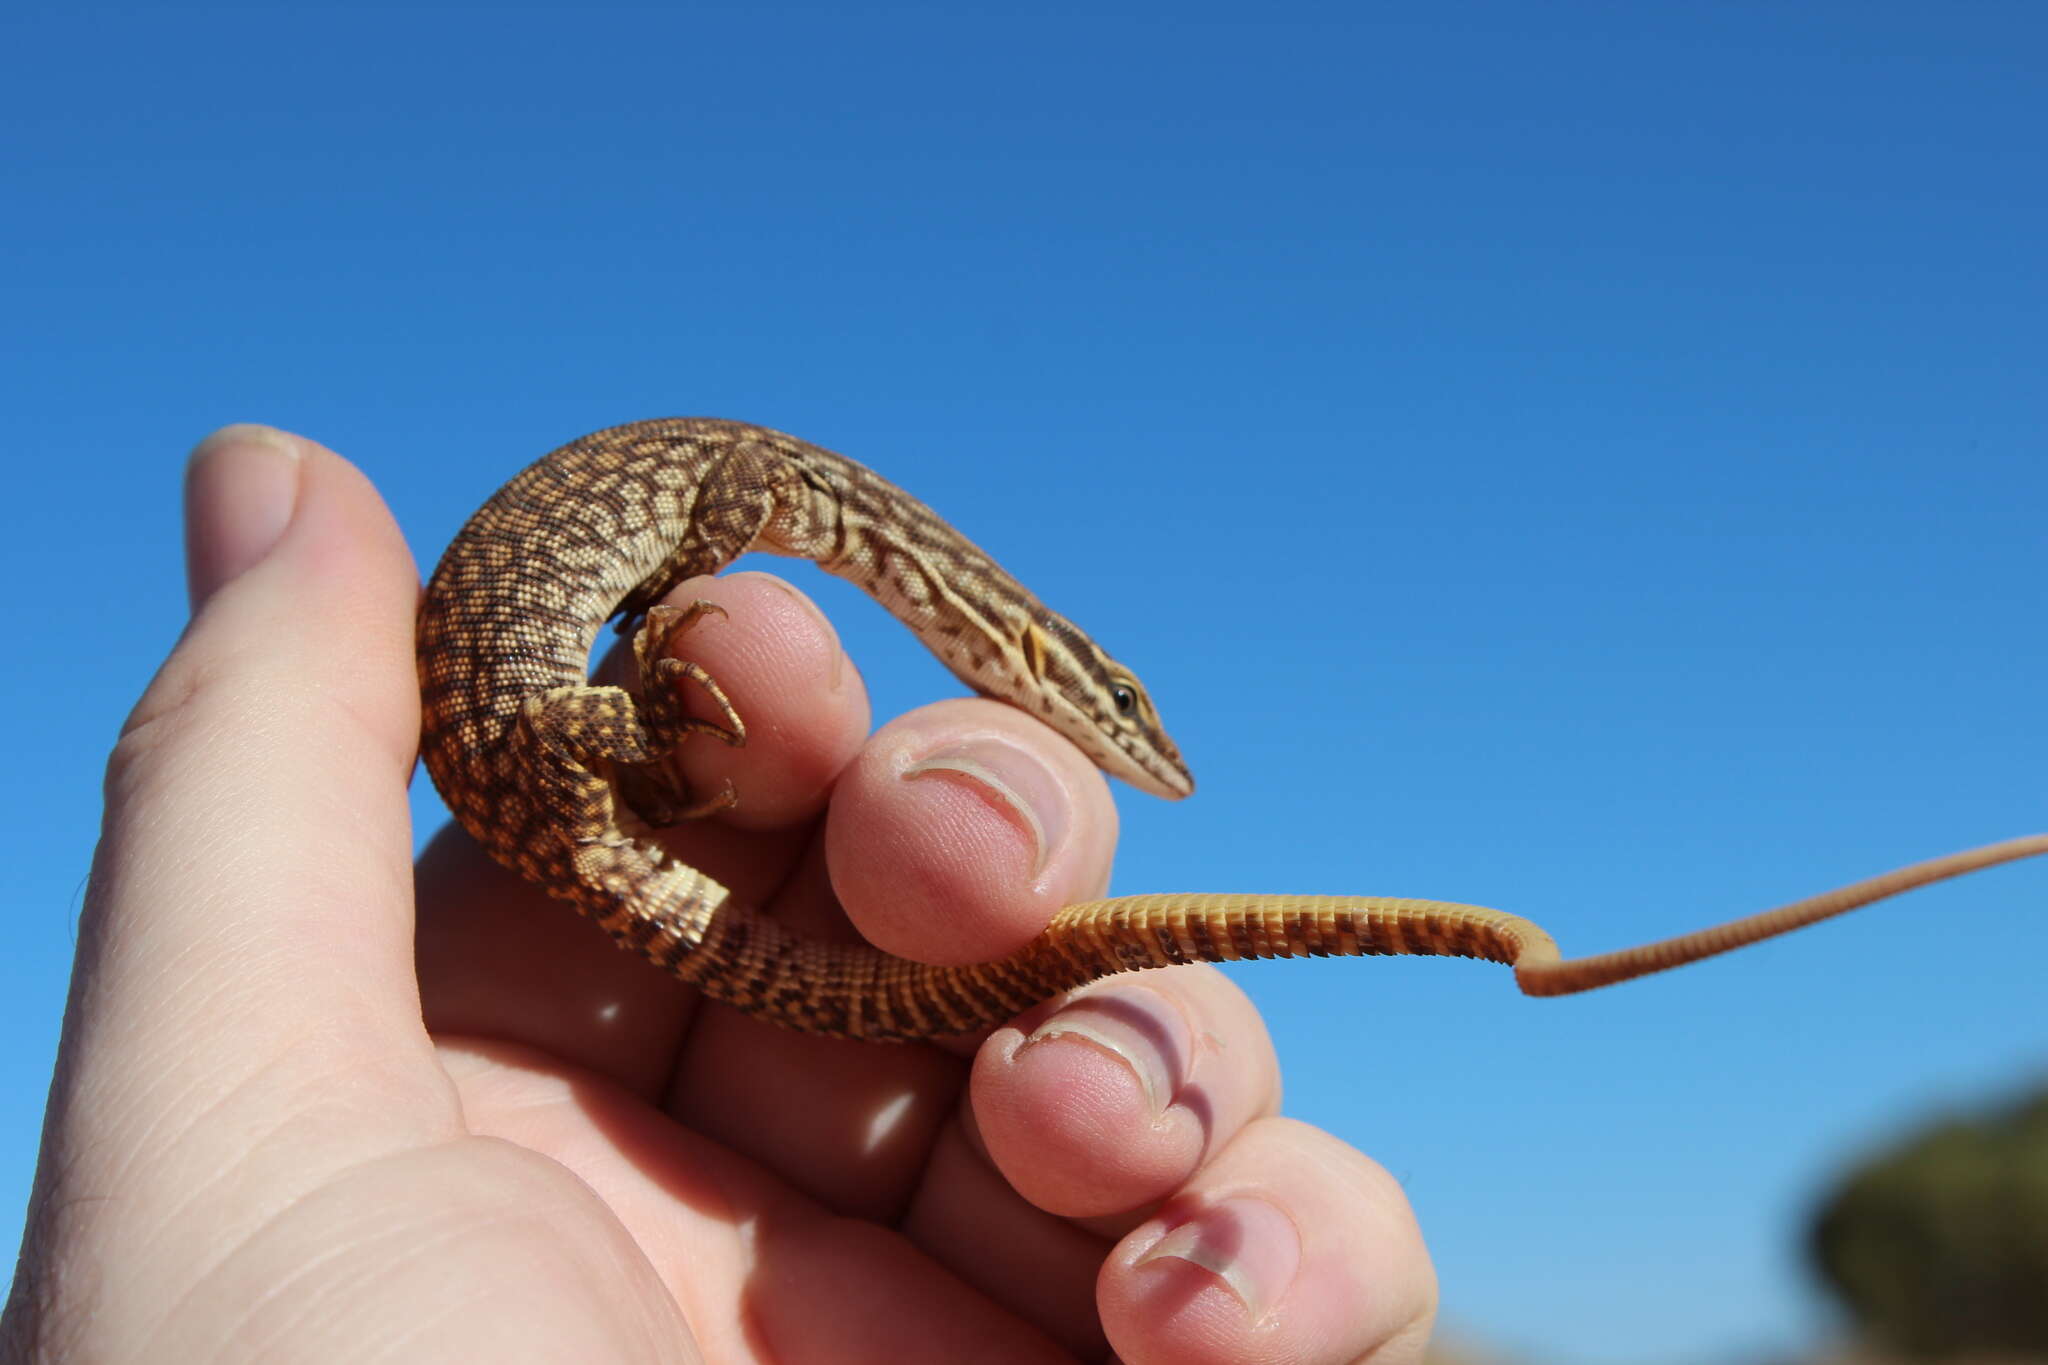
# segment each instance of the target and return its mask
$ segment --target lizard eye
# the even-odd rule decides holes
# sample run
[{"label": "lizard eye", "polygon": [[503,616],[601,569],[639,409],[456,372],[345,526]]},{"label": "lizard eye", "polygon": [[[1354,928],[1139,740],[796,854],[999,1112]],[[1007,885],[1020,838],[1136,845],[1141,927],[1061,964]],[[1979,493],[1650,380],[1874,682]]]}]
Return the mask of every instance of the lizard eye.
[{"label": "lizard eye", "polygon": [[1119,715],[1127,718],[1135,715],[1138,705],[1138,697],[1135,689],[1130,685],[1120,683],[1111,685],[1111,694],[1113,702]]}]

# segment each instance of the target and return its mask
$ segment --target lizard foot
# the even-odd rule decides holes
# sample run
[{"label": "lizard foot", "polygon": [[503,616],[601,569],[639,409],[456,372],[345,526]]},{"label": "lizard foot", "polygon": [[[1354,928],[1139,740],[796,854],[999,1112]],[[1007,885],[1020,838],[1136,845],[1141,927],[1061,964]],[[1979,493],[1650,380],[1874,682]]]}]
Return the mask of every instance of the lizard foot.
[{"label": "lizard foot", "polygon": [[[737,748],[745,743],[746,725],[721,687],[700,664],[671,657],[670,651],[683,635],[710,614],[725,618],[725,609],[701,599],[685,607],[658,605],[650,609],[634,637],[633,646],[642,681],[641,716],[662,757],[656,761],[615,769],[615,779],[621,796],[651,827],[658,828],[705,817],[737,805],[737,794],[729,778],[711,796],[695,797],[672,763],[677,750],[687,737],[698,734]],[[685,712],[681,685],[694,682],[722,713],[719,721],[696,718]]]},{"label": "lizard foot", "polygon": [[[670,652],[677,641],[707,615],[728,616],[723,607],[699,599],[686,608],[663,604],[650,609],[634,640],[634,653],[646,691],[643,703],[656,708],[659,725],[673,734],[677,742],[686,734],[701,734],[737,748],[745,744],[745,724],[721,687],[701,665],[672,657]],[[710,697],[722,714],[723,724],[689,716],[681,710],[680,683],[693,682]]]}]

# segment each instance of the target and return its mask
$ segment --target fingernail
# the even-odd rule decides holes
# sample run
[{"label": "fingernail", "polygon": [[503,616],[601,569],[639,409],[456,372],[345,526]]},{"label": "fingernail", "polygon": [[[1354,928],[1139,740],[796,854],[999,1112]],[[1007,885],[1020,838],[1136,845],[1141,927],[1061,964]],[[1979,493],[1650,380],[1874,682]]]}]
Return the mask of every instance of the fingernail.
[{"label": "fingernail", "polygon": [[1133,1262],[1134,1268],[1167,1259],[1179,1259],[1211,1272],[1238,1298],[1254,1324],[1264,1318],[1285,1294],[1299,1268],[1301,1240],[1292,1220],[1274,1205],[1256,1197],[1234,1196],[1207,1207],[1166,1233]]},{"label": "fingernail", "polygon": [[1017,820],[1029,832],[1034,849],[1031,877],[1035,880],[1066,835],[1068,804],[1063,789],[1050,771],[1023,750],[996,739],[968,739],[945,748],[906,768],[904,779],[941,775],[964,778]]},{"label": "fingernail", "polygon": [[1179,1011],[1148,989],[1137,986],[1095,989],[1061,1008],[1029,1034],[1019,1049],[1056,1038],[1079,1038],[1098,1046],[1125,1063],[1139,1082],[1155,1117],[1167,1110],[1184,1081],[1189,1055],[1186,1024]]},{"label": "fingernail", "polygon": [[186,554],[189,597],[194,611],[222,586],[262,560],[277,543],[291,519],[298,496],[301,452],[297,442],[285,433],[261,425],[239,424],[221,428],[197,444],[188,460],[185,483]]}]

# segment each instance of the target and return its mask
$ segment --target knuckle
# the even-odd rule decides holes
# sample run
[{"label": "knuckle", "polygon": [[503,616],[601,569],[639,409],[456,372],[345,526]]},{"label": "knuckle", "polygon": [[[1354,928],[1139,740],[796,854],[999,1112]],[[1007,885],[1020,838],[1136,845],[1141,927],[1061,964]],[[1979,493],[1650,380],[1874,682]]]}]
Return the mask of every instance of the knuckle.
[{"label": "knuckle", "polygon": [[191,733],[209,727],[204,717],[209,701],[221,688],[218,669],[180,644],[149,684],[124,722],[109,756],[104,786],[109,799],[126,790],[168,750],[179,747]]}]

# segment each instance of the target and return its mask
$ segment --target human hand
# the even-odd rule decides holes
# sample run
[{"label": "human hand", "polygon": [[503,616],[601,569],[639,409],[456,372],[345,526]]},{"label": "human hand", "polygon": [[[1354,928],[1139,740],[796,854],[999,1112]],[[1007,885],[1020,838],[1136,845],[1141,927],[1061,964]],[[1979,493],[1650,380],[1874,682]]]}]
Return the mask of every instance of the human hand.
[{"label": "human hand", "polygon": [[[1113,978],[965,1044],[880,1046],[793,1035],[703,1002],[445,831],[417,867],[417,940],[404,789],[419,727],[410,635],[418,582],[395,526],[358,472],[308,441],[237,427],[202,445],[189,476],[188,534],[196,616],[117,745],[24,1254],[5,1322],[6,1357],[944,1361],[1416,1361],[1434,1310],[1434,1280],[1403,1196],[1384,1171],[1324,1133],[1277,1117],[1278,1069],[1256,1012],[1207,967]],[[974,699],[937,703],[868,735],[865,691],[822,614],[777,579],[741,573],[678,590],[727,607],[684,641],[749,721],[747,747],[690,744],[679,761],[701,789],[731,777],[742,805],[672,834],[679,854],[808,934],[851,936],[932,961],[985,960],[1029,940],[1053,910],[1105,886],[1116,821],[1104,781],[1073,748],[1015,709]]]}]

